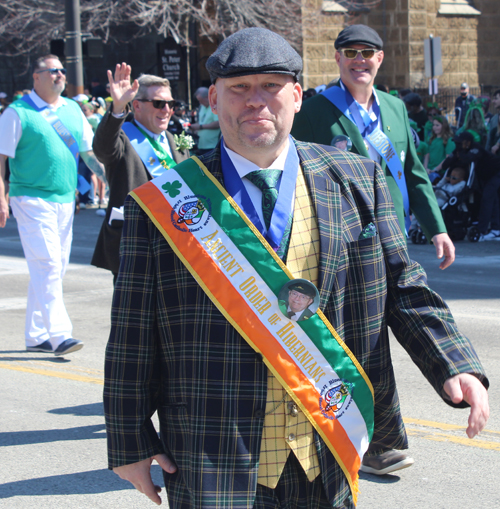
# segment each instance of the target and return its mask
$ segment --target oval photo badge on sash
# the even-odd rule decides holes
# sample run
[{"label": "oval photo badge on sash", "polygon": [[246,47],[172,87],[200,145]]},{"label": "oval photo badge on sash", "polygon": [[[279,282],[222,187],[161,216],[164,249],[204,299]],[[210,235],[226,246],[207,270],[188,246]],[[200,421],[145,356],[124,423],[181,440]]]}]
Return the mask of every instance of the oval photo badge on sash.
[{"label": "oval photo badge on sash", "polygon": [[335,147],[341,150],[348,151],[350,151],[352,147],[352,142],[350,138],[348,136],[344,135],[336,135],[332,140],[330,144],[330,145]]},{"label": "oval photo badge on sash", "polygon": [[284,316],[293,321],[301,321],[306,320],[313,316],[317,311],[319,307],[319,292],[315,285],[309,281],[304,279],[295,279],[288,282],[283,286],[278,295],[279,302],[279,307]]}]

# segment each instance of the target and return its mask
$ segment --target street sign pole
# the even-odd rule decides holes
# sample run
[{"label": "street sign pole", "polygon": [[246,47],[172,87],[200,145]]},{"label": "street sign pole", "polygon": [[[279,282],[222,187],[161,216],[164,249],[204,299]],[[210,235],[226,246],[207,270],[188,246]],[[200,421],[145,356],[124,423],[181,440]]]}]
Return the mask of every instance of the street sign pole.
[{"label": "street sign pole", "polygon": [[429,83],[429,94],[432,95],[432,101],[435,102],[435,96],[437,93],[437,76],[443,75],[441,55],[441,37],[435,37],[431,34],[428,39],[424,39],[424,53],[425,73],[426,77],[430,78]]},{"label": "street sign pole", "polygon": [[65,35],[67,52],[66,50],[67,86],[67,97],[73,97],[84,92],[83,81],[82,50],[81,34],[80,11],[80,4],[79,0],[65,0],[65,9],[66,31]]}]

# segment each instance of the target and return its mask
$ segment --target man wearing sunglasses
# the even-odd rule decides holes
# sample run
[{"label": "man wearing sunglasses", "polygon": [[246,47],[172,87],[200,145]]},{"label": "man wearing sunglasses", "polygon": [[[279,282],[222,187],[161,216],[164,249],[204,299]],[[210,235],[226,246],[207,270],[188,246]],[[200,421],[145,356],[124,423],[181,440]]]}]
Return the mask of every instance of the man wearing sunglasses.
[{"label": "man wearing sunglasses", "polygon": [[91,152],[93,133],[77,102],[60,97],[66,86],[66,72],[57,56],[47,55],[36,60],[33,71],[33,92],[14,102],[0,117],[0,226],[4,227],[9,214],[3,181],[6,158],[10,157],[10,202],[17,224],[30,275],[25,332],[26,349],[31,352],[53,353],[57,356],[77,351],[83,347],[83,342],[72,338],[72,325],[63,301],[62,279],[69,261],[71,246],[78,159],[80,155],[93,172],[103,179],[103,169]]},{"label": "man wearing sunglasses", "polygon": [[[175,101],[172,96],[169,80],[151,75],[143,75],[131,83],[131,67],[124,63],[116,65],[115,73],[108,71],[111,97],[113,101],[109,110],[98,125],[94,140],[94,150],[99,160],[105,165],[109,186],[109,202],[91,263],[95,266],[109,270],[116,276],[119,266],[119,250],[123,221],[119,219],[110,221],[113,208],[120,209],[130,191],[163,173],[190,156],[188,151],[177,150],[173,135],[167,129],[174,110]],[[126,122],[131,103],[133,107],[134,117],[131,122]]]},{"label": "man wearing sunglasses", "polygon": [[[379,162],[384,170],[401,228],[408,230],[409,210],[416,216],[426,235],[435,245],[438,259],[444,257],[439,268],[444,269],[453,263],[455,256],[454,245],[449,237],[431,185],[426,172],[418,158],[412,137],[405,105],[402,101],[388,94],[374,90],[374,82],[384,58],[383,43],[377,32],[365,25],[352,25],[341,31],[335,43],[336,59],[340,72],[340,79],[338,83],[307,101],[295,118],[292,134],[299,140],[328,145],[334,136],[342,134],[351,138],[353,152]],[[402,421],[393,422],[395,412],[386,410],[400,405],[396,398],[395,402],[379,401],[374,408],[385,416],[377,422],[374,438],[361,470],[380,475],[411,465],[414,461],[401,452],[392,449],[404,449],[408,448],[406,435]]]}]

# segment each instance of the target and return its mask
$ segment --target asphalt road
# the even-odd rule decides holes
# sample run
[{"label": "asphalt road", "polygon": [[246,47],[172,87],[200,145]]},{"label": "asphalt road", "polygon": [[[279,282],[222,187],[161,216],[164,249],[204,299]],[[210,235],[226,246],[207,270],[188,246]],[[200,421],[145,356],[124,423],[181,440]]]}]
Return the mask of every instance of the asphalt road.
[{"label": "asphalt road", "polygon": [[[74,336],[86,342],[84,349],[64,358],[25,352],[23,336],[26,296],[29,277],[14,219],[10,219],[5,229],[0,230],[0,381],[1,393],[0,430],[0,508],[132,509],[154,507],[153,503],[107,469],[105,435],[101,398],[103,373],[103,356],[108,333],[112,282],[112,274],[89,265],[101,221],[93,210],[84,210],[75,218],[75,234],[71,262],[64,281],[65,301],[74,325]],[[500,267],[500,242],[472,244],[465,241],[457,244],[457,262],[445,271],[439,271],[433,246],[409,246],[411,256],[423,265],[428,274],[431,287],[446,298],[461,329],[471,338],[490,377],[491,417],[486,430],[477,439],[469,440],[464,433],[468,416],[467,410],[452,410],[441,401],[400,346],[394,340],[393,355],[402,407],[410,438],[410,451],[415,463],[411,468],[383,477],[361,474],[359,509],[441,509],[500,508],[500,488],[497,478],[500,471],[500,343],[499,339]],[[154,479],[161,480],[160,468],[155,466]]]}]

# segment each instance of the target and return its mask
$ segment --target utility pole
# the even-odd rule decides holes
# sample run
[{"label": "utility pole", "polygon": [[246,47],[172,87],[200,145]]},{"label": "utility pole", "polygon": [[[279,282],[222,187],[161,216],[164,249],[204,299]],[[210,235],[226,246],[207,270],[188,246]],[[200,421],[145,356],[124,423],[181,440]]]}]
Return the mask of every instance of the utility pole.
[{"label": "utility pole", "polygon": [[81,30],[80,15],[80,0],[65,0],[65,12],[66,30],[65,34],[66,42],[66,57],[67,79],[67,86],[66,88],[68,97],[73,97],[84,92],[83,79],[82,52]]}]

